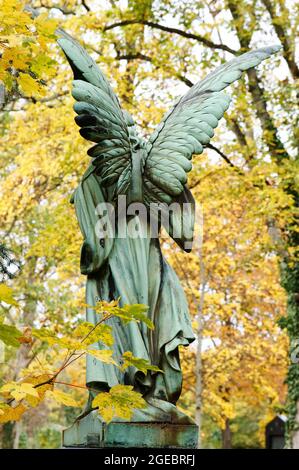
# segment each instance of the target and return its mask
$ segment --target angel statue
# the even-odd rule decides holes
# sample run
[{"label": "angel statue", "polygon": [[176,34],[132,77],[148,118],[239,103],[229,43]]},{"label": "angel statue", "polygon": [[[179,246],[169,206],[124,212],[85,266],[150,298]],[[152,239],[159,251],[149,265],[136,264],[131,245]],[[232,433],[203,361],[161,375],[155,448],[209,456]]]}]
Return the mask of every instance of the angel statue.
[{"label": "angel statue", "polygon": [[[64,32],[58,41],[66,56],[74,74],[72,94],[75,100],[74,109],[77,115],[75,119],[82,137],[95,143],[87,152],[92,160],[72,198],[84,240],[81,251],[81,273],[86,276],[87,321],[96,324],[97,316],[92,307],[100,300],[110,301],[120,299],[120,304],[144,304],[148,306],[148,316],[154,324],[154,330],[148,329],[144,323],[132,322],[124,325],[117,317],[107,320],[113,328],[115,357],[119,357],[126,351],[159,367],[162,372],[150,371],[145,374],[131,366],[123,372],[114,365],[103,363],[90,356],[87,357],[87,386],[90,390],[89,400],[77,423],[92,415],[92,401],[95,394],[102,391],[107,391],[116,384],[132,385],[134,390],[140,392],[147,403],[147,408],[135,410],[132,423],[166,423],[178,425],[194,425],[193,421],[175,406],[181,392],[182,378],[179,355],[179,345],[187,346],[195,339],[192,329],[185,295],[175,272],[162,255],[158,236],[153,235],[150,221],[129,207],[136,205],[144,207],[146,215],[152,206],[161,207],[161,211],[154,211],[159,226],[164,225],[169,234],[184,251],[190,251],[193,237],[195,203],[187,184],[187,175],[192,167],[191,159],[194,154],[201,154],[214,135],[214,131],[229,105],[230,99],[222,90],[240,78],[243,72],[257,65],[279,50],[280,46],[266,47],[245,53],[220,66],[191,88],[164,117],[147,142],[137,134],[134,121],[130,114],[122,109],[116,96],[103,73],[81,45]],[[108,218],[107,225],[111,225],[104,235],[99,235],[96,227],[102,215],[98,211],[98,205],[114,208],[118,216],[116,225]],[[136,224],[142,227],[142,236],[119,236],[120,225],[128,227]],[[174,203],[176,208],[169,214],[168,223],[164,224],[163,219],[168,207]],[[124,209],[120,210],[116,204],[120,197],[125,197]],[[187,211],[181,210],[186,205]]]}]

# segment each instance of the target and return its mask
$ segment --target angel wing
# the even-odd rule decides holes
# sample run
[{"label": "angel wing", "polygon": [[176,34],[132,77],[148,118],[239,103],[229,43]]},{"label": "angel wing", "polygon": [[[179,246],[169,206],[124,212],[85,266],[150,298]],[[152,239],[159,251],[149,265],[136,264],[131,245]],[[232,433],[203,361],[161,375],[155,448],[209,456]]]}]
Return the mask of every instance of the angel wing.
[{"label": "angel wing", "polygon": [[[192,243],[194,220],[194,201],[190,192],[186,185],[187,181],[187,174],[192,168],[191,158],[193,154],[201,154],[204,148],[210,141],[214,134],[214,130],[230,105],[230,99],[222,90],[241,77],[242,73],[246,70],[257,65],[281,48],[281,46],[271,46],[248,52],[217,68],[204,79],[193,86],[164,117],[162,121],[150,137],[146,147],[147,155],[144,166],[143,180],[144,184],[144,199],[149,205],[151,201],[168,203],[177,201],[179,209],[170,216],[168,232],[185,251],[190,251]],[[175,227],[179,227],[180,231],[185,230],[182,235],[176,238],[173,233]],[[183,214],[181,209],[185,203],[189,203],[189,212]]]},{"label": "angel wing", "polygon": [[[101,178],[101,185],[109,187],[111,198],[134,191],[134,185],[139,186],[142,177],[142,197],[147,207],[156,202],[165,206],[176,202],[176,207],[168,216],[167,230],[174,240],[186,251],[190,251],[193,235],[195,203],[191,193],[187,186],[187,174],[192,168],[191,158],[193,154],[200,154],[213,136],[214,131],[229,105],[230,99],[222,90],[241,77],[242,72],[257,65],[281,48],[280,46],[267,47],[246,53],[219,67],[200,82],[194,85],[175,105],[171,111],[167,113],[150,138],[146,146],[138,137],[134,129],[134,122],[129,113],[122,111],[117,98],[104,75],[84,49],[70,36],[63,32],[62,38],[58,40],[73,70],[74,78],[72,94],[76,101],[74,108],[77,114],[75,121],[80,127],[80,134],[86,139],[96,143],[88,152],[96,172]],[[141,150],[142,156],[137,156]],[[182,211],[183,206],[188,208]]]},{"label": "angel wing", "polygon": [[74,74],[72,94],[76,101],[73,108],[77,114],[75,120],[80,128],[80,134],[86,139],[97,143],[86,152],[90,155],[96,172],[101,178],[101,185],[113,188],[113,197],[127,192],[131,181],[131,169],[132,165],[131,156],[132,145],[137,142],[133,142],[129,127],[134,126],[134,122],[129,113],[122,111],[117,98],[104,75],[97,66],[93,59],[86,52],[81,45],[70,36],[63,32],[63,37],[57,41],[66,55]]}]

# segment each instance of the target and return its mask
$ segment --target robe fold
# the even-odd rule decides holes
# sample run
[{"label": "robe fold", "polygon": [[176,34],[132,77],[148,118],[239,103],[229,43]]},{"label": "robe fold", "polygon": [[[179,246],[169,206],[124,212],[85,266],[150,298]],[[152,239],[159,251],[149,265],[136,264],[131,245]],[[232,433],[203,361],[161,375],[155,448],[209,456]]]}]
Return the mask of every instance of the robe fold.
[{"label": "robe fold", "polygon": [[[106,364],[87,354],[87,365],[86,380],[87,386],[96,383],[105,384],[108,388],[118,384],[133,385],[135,390],[141,392],[148,404],[148,410],[137,410],[133,418],[137,421],[156,421],[191,422],[188,418],[174,407],[181,393],[182,379],[179,357],[179,345],[188,346],[194,339],[186,299],[176,274],[162,255],[158,238],[152,238],[149,225],[143,228],[143,237],[133,237],[118,238],[117,223],[114,231],[113,221],[106,232],[110,235],[100,239],[94,230],[100,217],[96,210],[98,204],[105,205],[107,200],[107,190],[101,187],[101,179],[93,173],[87,173],[74,194],[75,210],[84,239],[81,251],[81,272],[87,276],[86,293],[86,303],[92,307],[100,300],[110,301],[120,298],[120,304],[146,304],[149,308],[147,314],[154,324],[154,330],[149,329],[143,322],[131,322],[125,325],[117,316],[106,321],[113,328],[114,342],[113,348],[116,361],[125,351],[131,351],[134,356],[145,359],[158,366],[164,373],[150,371],[145,375],[134,367],[130,367],[124,372],[111,364]],[[92,308],[87,308],[87,321],[96,324],[99,318]],[[142,223],[136,215],[127,218],[125,223]],[[99,349],[103,347],[100,343],[92,346]]]}]

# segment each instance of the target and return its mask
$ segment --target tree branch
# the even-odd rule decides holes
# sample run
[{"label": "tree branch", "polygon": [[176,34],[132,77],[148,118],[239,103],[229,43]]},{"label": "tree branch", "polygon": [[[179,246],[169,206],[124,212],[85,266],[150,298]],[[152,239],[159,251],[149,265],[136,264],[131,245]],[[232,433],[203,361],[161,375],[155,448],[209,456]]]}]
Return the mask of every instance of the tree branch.
[{"label": "tree branch", "polygon": [[[135,52],[137,53],[125,54],[118,54],[117,52],[117,60],[129,60],[127,61],[134,60],[141,60],[153,63],[153,61],[152,57],[143,54],[139,52]],[[193,86],[193,82],[183,75],[176,73],[175,75],[181,82],[185,83],[188,87],[192,87]],[[159,65],[154,64],[157,68],[161,68],[161,66]],[[92,49],[96,52],[99,53],[99,52]]]},{"label": "tree branch", "polygon": [[214,151],[224,159],[231,167],[236,168],[236,167],[230,160],[222,151],[215,147],[211,144],[207,144],[205,147],[210,149]]},{"label": "tree branch", "polygon": [[[299,78],[299,69],[297,64],[295,60],[294,47],[291,43],[290,37],[287,30],[290,30],[290,24],[288,20],[284,19],[282,23],[281,17],[277,16],[274,7],[273,0],[262,0],[262,1],[271,18],[274,29],[283,47],[283,55],[288,65],[290,71],[295,81]],[[283,8],[284,18],[289,18],[288,11],[285,5],[280,7]],[[281,25],[284,24],[284,27]]]},{"label": "tree branch", "polygon": [[180,74],[176,74],[176,76],[180,81],[184,83],[189,87],[191,88],[194,84],[193,82],[186,77]]},{"label": "tree branch", "polygon": [[[68,94],[70,92],[66,91],[65,92],[57,93],[56,93],[51,96],[43,98],[38,99],[34,98],[34,103],[36,102],[43,103],[49,102],[64,96]],[[33,101],[33,99],[29,97],[26,97],[26,99],[31,100]]]},{"label": "tree branch", "polygon": [[152,62],[152,58],[139,52],[135,53],[127,54],[117,54],[117,59],[120,60],[129,60],[127,61],[134,60],[141,60],[149,62]]},{"label": "tree branch", "polygon": [[188,39],[192,39],[196,41],[205,45],[210,48],[223,50],[232,54],[237,55],[238,51],[230,48],[229,46],[222,44],[217,44],[211,41],[203,36],[187,32],[183,30],[176,28],[170,27],[157,23],[150,21],[139,19],[141,20],[135,19],[130,20],[125,20],[112,24],[104,26],[104,31],[106,31],[119,27],[131,25],[136,24],[140,24],[146,26],[166,32],[178,35]]},{"label": "tree branch", "polygon": [[89,12],[90,11],[90,7],[87,5],[85,0],[82,0],[81,3],[82,5],[86,10],[87,11]]},{"label": "tree branch", "polygon": [[[231,118],[227,121],[228,127],[232,130],[236,137],[241,148],[249,148],[248,145],[247,141],[246,136],[242,130],[237,120],[232,118]],[[249,153],[247,158],[246,159],[247,163],[251,161],[254,157],[253,153]]]},{"label": "tree branch", "polygon": [[[255,69],[251,68],[246,72],[249,80],[248,87],[252,97],[258,119],[259,118],[263,132],[263,137],[269,149],[270,154],[276,161],[280,161],[281,159],[289,157],[287,152],[279,137],[277,129],[270,114],[269,113],[266,104],[266,99],[264,89]],[[238,4],[232,0],[228,0],[228,7],[231,13],[237,34],[241,47],[244,51],[248,51],[252,35],[252,32],[244,29],[240,24],[240,18],[242,19],[243,12],[240,11]]]}]

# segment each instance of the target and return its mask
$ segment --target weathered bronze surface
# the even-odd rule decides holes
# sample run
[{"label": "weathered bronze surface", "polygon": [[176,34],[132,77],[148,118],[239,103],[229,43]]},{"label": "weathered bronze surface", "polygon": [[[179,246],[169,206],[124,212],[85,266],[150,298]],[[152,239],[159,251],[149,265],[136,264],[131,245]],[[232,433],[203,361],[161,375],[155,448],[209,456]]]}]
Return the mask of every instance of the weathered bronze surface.
[{"label": "weathered bronze surface", "polygon": [[[192,245],[194,225],[194,200],[187,186],[187,174],[191,169],[191,155],[201,153],[214,134],[214,130],[229,105],[230,99],[222,90],[241,77],[242,72],[256,65],[280,49],[276,46],[264,48],[244,54],[221,66],[190,89],[164,118],[147,142],[138,136],[131,116],[121,109],[118,100],[104,75],[82,47],[68,35],[64,35],[59,42],[74,72],[73,93],[75,100],[76,121],[84,138],[97,143],[87,152],[93,159],[73,197],[77,216],[84,239],[81,254],[81,272],[87,276],[86,295],[87,305],[94,306],[99,299],[108,301],[120,298],[120,304],[145,304],[149,306],[148,315],[156,327],[152,332],[144,324],[132,322],[124,326],[116,317],[108,321],[113,328],[115,340],[114,351],[116,357],[120,357],[125,351],[132,351],[133,355],[147,360],[160,367],[163,373],[149,372],[145,375],[133,367],[123,372],[111,364],[105,364],[90,356],[87,359],[87,385],[94,390],[103,391],[116,384],[130,384],[143,395],[148,404],[148,409],[135,411],[132,423],[112,423],[107,427],[90,412],[65,433],[64,445],[88,445],[89,434],[100,445],[138,445],[138,432],[144,433],[144,446],[160,439],[163,446],[188,445],[193,446],[196,439],[196,427],[191,419],[177,409],[176,404],[181,392],[182,378],[178,349],[180,345],[188,346],[194,339],[185,295],[176,275],[161,253],[159,238],[153,235],[151,221],[130,210],[132,203],[142,204],[147,215],[157,203],[162,207],[162,216],[154,216],[181,248],[188,252]],[[112,208],[118,216],[116,225],[109,218],[104,236],[99,236],[95,229],[101,217],[97,207],[108,211]],[[140,236],[121,236],[120,231],[125,229],[128,234],[137,224]],[[176,208],[171,214],[168,223],[164,223],[163,215],[174,202]],[[87,308],[87,320],[93,323],[97,321],[94,309]],[[117,204],[121,196],[127,197],[122,211]],[[85,413],[91,411],[92,391]],[[182,212],[185,203],[187,210]],[[149,427],[146,423],[155,423]]]},{"label": "weathered bronze surface", "polygon": [[108,425],[103,422],[95,410],[88,415],[75,423],[63,432],[63,442],[65,447],[97,447],[101,448],[106,447],[136,447],[185,448],[197,448],[198,430],[196,424],[178,424],[147,422],[112,422]]}]

